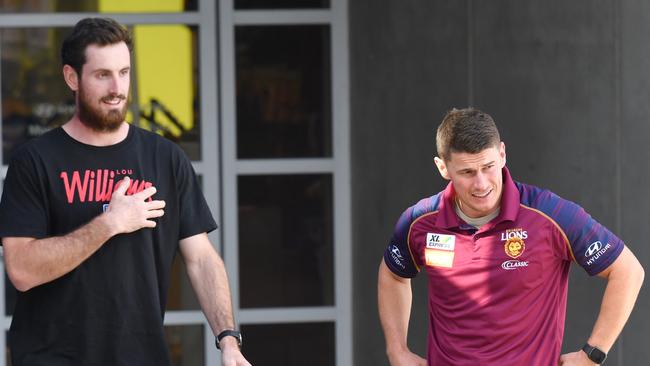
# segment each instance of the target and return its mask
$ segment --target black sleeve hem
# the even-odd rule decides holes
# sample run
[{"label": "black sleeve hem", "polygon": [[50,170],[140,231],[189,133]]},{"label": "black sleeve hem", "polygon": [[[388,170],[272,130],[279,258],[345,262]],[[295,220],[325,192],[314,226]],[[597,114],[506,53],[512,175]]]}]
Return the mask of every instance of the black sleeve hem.
[{"label": "black sleeve hem", "polygon": [[387,259],[387,253],[384,253],[383,260],[387,267],[396,275],[403,278],[413,278],[417,276],[417,272],[413,274],[404,272],[395,267],[391,261]]}]

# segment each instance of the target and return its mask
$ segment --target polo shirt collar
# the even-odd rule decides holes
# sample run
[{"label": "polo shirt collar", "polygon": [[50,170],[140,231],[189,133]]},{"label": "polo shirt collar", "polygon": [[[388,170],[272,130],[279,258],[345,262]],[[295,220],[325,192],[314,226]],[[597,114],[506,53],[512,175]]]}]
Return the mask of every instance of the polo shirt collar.
[{"label": "polo shirt collar", "polygon": [[[507,167],[502,168],[503,184],[503,191],[501,199],[501,206],[499,215],[491,222],[498,223],[505,221],[515,221],[519,210],[520,201],[519,192],[511,176]],[[457,215],[454,207],[456,194],[452,183],[450,182],[445,189],[439,207],[439,215],[437,215],[436,226],[443,228],[450,228],[459,227],[464,224]]]}]

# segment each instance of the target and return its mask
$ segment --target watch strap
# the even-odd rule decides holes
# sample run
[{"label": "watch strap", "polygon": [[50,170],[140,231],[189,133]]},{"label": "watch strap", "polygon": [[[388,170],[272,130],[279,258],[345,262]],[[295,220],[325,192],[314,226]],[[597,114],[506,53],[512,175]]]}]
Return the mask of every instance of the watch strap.
[{"label": "watch strap", "polygon": [[215,340],[215,344],[217,349],[221,350],[220,346],[220,342],[224,337],[231,336],[236,338],[239,347],[241,350],[242,342],[242,337],[241,332],[240,332],[236,330],[228,329],[221,332],[216,336]]},{"label": "watch strap", "polygon": [[606,360],[607,356],[607,354],[601,350],[596,347],[590,345],[590,344],[586,343],[582,348],[582,349],[586,354],[589,359],[597,364],[601,364]]}]

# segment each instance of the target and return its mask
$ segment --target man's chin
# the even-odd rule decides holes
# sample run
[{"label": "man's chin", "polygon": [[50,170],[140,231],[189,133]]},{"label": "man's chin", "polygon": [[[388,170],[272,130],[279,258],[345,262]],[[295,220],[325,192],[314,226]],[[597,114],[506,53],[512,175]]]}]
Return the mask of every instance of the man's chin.
[{"label": "man's chin", "polygon": [[83,124],[87,127],[94,131],[99,132],[113,132],[119,129],[119,128],[125,120],[117,120],[105,121],[107,120],[99,121],[94,121],[90,122],[84,119],[80,119]]},{"label": "man's chin", "polygon": [[89,111],[91,113],[80,113],[79,117],[82,123],[87,127],[96,132],[115,132],[122,124],[126,116],[126,109],[112,109],[104,113]]},{"label": "man's chin", "polygon": [[473,210],[474,217],[481,217],[486,216],[492,213],[497,209],[498,205],[497,205],[493,203],[491,204],[481,204],[473,205],[473,207],[471,207],[472,212]]}]

